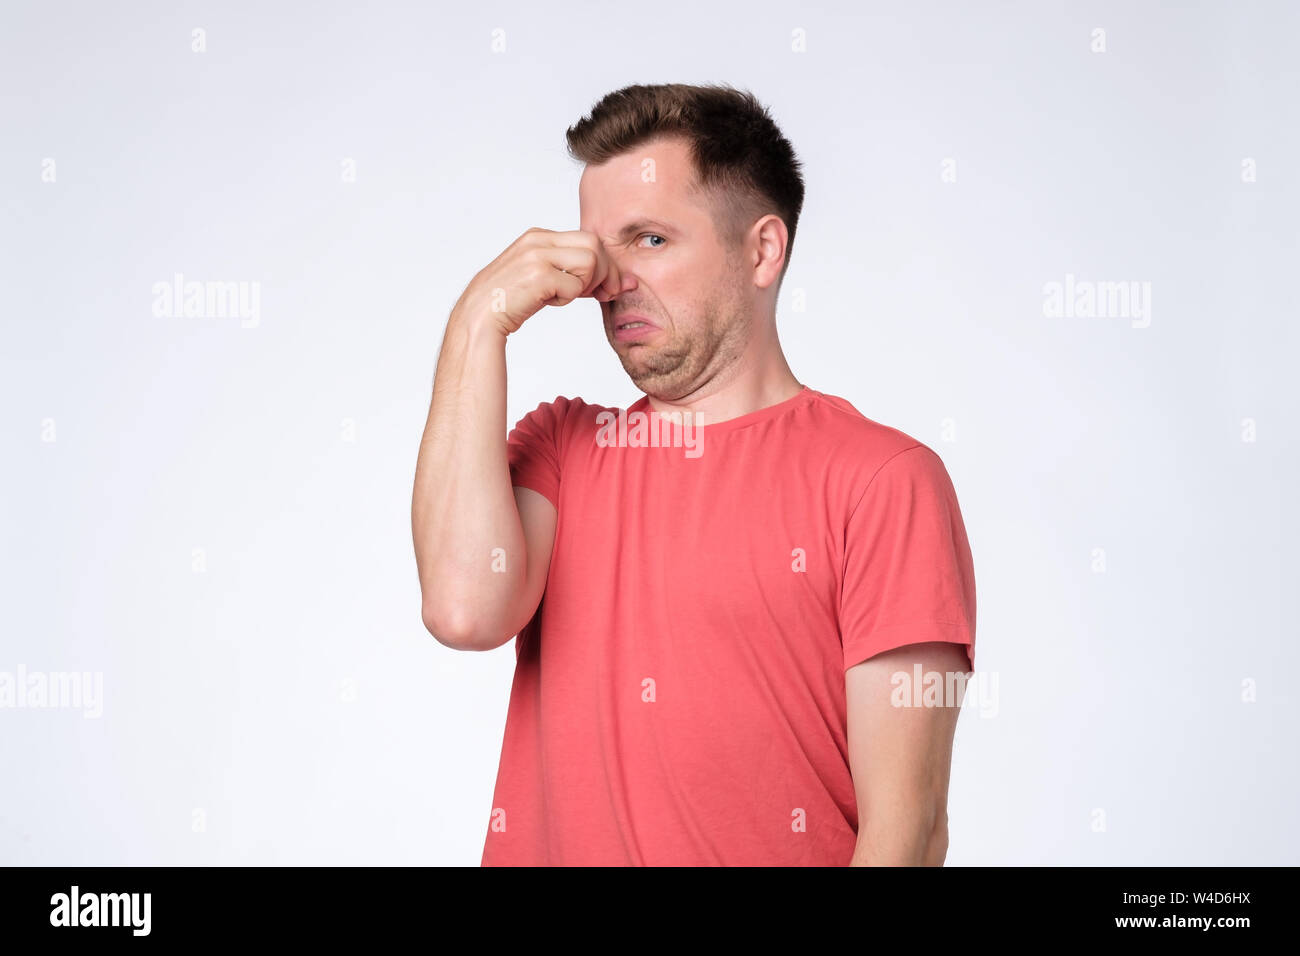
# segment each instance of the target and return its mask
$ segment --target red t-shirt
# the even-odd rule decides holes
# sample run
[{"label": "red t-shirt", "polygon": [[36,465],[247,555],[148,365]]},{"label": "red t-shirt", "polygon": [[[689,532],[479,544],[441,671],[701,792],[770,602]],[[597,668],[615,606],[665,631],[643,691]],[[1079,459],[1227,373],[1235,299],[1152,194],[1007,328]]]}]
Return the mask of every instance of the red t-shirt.
[{"label": "red t-shirt", "polygon": [[847,865],[855,849],[858,815],[847,750],[845,670],[882,651],[915,642],[944,641],[966,645],[973,670],[976,607],[973,563],[955,492],[939,455],[900,431],[867,419],[847,401],[806,387],[786,401],[731,420],[685,428],[651,411],[645,396],[624,411],[559,397],[527,414],[507,438],[512,483],[544,494],[558,509],[557,530],[544,597],[536,615],[516,637],[516,667],[482,865]]}]

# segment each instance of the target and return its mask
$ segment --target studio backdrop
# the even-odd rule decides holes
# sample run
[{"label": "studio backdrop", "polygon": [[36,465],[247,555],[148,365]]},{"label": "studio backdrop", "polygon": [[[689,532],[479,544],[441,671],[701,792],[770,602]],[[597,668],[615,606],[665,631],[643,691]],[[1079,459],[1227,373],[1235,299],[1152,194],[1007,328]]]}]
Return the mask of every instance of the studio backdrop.
[{"label": "studio backdrop", "polygon": [[[564,132],[605,93],[632,83],[721,82],[752,91],[771,111],[803,161],[808,195],[778,307],[778,332],[796,377],[933,447],[950,471],[970,538],[978,587],[978,670],[958,725],[949,792],[950,864],[1300,864],[1296,759],[1297,412],[1298,11],[1291,3],[758,3],[717,4],[6,3],[0,16],[0,482],[0,766],[0,862],[11,864],[479,864],[515,661],[513,642],[486,653],[451,651],[424,629],[411,538],[411,481],[446,314],[472,277],[526,228],[577,229],[579,165],[565,154]],[[542,311],[509,341],[509,423],[560,395],[625,408],[640,397],[606,342],[596,301]]]}]

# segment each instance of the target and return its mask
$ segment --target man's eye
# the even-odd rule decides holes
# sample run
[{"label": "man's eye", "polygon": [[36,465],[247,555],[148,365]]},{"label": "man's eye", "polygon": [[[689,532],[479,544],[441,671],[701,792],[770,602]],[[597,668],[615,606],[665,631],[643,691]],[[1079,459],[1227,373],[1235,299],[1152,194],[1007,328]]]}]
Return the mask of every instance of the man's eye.
[{"label": "man's eye", "polygon": [[[665,241],[663,237],[655,234],[643,234],[641,238],[654,238],[659,239]],[[657,248],[660,246],[654,246],[651,248]]]}]

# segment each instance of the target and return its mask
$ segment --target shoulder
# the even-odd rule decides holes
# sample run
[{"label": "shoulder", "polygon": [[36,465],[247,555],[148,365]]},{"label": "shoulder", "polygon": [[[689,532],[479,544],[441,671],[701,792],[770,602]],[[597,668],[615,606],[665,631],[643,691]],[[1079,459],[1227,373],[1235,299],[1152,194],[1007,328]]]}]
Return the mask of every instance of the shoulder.
[{"label": "shoulder", "polygon": [[557,395],[553,400],[542,402],[519,419],[512,434],[526,435],[549,434],[559,437],[586,428],[595,431],[599,423],[599,416],[603,413],[618,414],[618,409],[588,402],[582,398]]},{"label": "shoulder", "polygon": [[910,433],[869,418],[842,397],[818,393],[813,408],[814,458],[822,463],[827,473],[826,479],[846,517],[858,513],[860,506],[869,505],[868,510],[891,509],[906,510],[941,500],[950,511],[956,507],[956,491],[944,461],[933,448]]},{"label": "shoulder", "polygon": [[594,420],[595,416],[603,411],[618,413],[619,409],[585,401],[583,398],[557,395],[554,399],[540,403],[523,417],[547,417],[566,421],[571,418],[589,418]]},{"label": "shoulder", "polygon": [[818,433],[828,455],[835,465],[854,474],[860,488],[887,465],[906,468],[927,467],[939,457],[930,447],[909,433],[867,417],[845,398],[818,392],[813,407]]}]

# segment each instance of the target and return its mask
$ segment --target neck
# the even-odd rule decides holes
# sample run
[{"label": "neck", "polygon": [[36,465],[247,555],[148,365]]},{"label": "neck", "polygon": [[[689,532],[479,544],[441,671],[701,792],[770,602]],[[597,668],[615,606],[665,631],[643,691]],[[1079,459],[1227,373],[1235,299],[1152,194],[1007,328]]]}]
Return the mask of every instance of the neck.
[{"label": "neck", "polygon": [[686,396],[672,401],[664,401],[653,395],[647,395],[650,409],[659,414],[681,412],[699,416],[702,424],[718,423],[757,411],[795,397],[803,388],[790,369],[775,334],[775,321],[766,324],[763,333],[755,335],[736,361],[712,375]]}]

